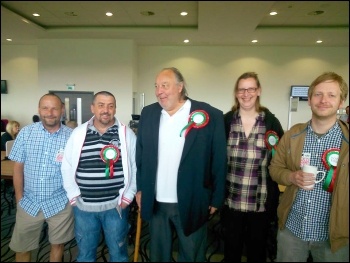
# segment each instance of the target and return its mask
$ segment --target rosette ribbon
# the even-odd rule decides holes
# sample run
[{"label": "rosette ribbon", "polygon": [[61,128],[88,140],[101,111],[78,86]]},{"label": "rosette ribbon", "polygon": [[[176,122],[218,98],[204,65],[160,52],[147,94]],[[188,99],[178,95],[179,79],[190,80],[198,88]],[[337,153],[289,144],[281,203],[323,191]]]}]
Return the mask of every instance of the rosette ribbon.
[{"label": "rosette ribbon", "polygon": [[272,151],[272,155],[273,157],[277,149],[277,145],[279,141],[279,137],[275,131],[269,130],[271,131],[267,131],[265,135],[265,143],[267,148]]},{"label": "rosette ribbon", "polygon": [[114,164],[119,158],[120,156],[120,152],[118,148],[114,145],[107,145],[101,149],[100,154],[101,158],[106,164],[105,172],[106,178],[113,178]]},{"label": "rosette ribbon", "polygon": [[180,138],[184,132],[184,138],[192,128],[201,128],[207,125],[209,121],[209,116],[207,112],[203,110],[194,110],[189,116],[188,124],[182,129],[180,133]]},{"label": "rosette ribbon", "polygon": [[322,156],[322,161],[325,167],[328,171],[325,180],[323,184],[323,189],[328,192],[333,192],[333,188],[336,176],[338,175],[336,174],[337,168],[337,164],[339,157],[340,149],[336,148],[332,148],[325,151]]}]

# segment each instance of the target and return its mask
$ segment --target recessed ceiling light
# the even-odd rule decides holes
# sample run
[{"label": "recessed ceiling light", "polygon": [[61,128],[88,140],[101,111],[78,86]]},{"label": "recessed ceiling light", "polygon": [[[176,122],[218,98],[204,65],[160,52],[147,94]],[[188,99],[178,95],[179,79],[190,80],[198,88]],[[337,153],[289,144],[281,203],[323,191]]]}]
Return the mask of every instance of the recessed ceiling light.
[{"label": "recessed ceiling light", "polygon": [[185,38],[184,43],[189,43],[189,41],[190,40],[186,39]]},{"label": "recessed ceiling light", "polygon": [[181,16],[185,16],[189,13],[185,12],[181,12],[180,14]]},{"label": "recessed ceiling light", "polygon": [[269,13],[271,14],[269,15],[273,16],[279,14],[275,11],[273,11]]},{"label": "recessed ceiling light", "polygon": [[10,42],[13,40],[9,38],[5,39]]},{"label": "recessed ceiling light", "polygon": [[151,16],[155,15],[155,13],[151,11],[142,11],[139,13],[145,16]]},{"label": "recessed ceiling light", "polygon": [[111,12],[106,12],[106,16],[113,16],[113,13]]},{"label": "recessed ceiling light", "polygon": [[41,15],[37,13],[33,13],[33,16],[38,17]]},{"label": "recessed ceiling light", "polygon": [[255,40],[250,41],[253,43],[257,43],[259,41],[255,39]]},{"label": "recessed ceiling light", "polygon": [[317,40],[316,43],[322,43],[324,41],[320,40]]}]

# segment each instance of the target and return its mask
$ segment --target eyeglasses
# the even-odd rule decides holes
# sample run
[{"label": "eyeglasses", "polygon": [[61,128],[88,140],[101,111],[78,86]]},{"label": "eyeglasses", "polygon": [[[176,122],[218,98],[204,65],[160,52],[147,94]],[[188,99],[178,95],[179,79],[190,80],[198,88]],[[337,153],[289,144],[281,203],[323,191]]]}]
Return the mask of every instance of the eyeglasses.
[{"label": "eyeglasses", "polygon": [[237,92],[239,94],[244,94],[246,90],[248,93],[255,93],[258,88],[254,88],[250,87],[252,88],[242,89],[238,89]]}]

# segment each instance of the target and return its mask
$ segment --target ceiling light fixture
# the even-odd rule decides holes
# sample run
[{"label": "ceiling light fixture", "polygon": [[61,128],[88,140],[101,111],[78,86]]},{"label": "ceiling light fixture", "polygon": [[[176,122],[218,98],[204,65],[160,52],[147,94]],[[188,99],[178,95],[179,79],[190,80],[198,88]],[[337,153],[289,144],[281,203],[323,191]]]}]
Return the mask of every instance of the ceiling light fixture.
[{"label": "ceiling light fixture", "polygon": [[106,16],[113,16],[113,13],[111,12],[106,12]]},{"label": "ceiling light fixture", "polygon": [[317,40],[316,43],[322,43],[324,41],[320,40]]},{"label": "ceiling light fixture", "polygon": [[28,24],[31,23],[27,20],[23,18],[21,20],[26,23]]},{"label": "ceiling light fixture", "polygon": [[269,13],[271,14],[269,15],[273,16],[279,14],[275,11],[273,11]]},{"label": "ceiling light fixture", "polygon": [[10,42],[13,40],[10,38],[5,39]]},{"label": "ceiling light fixture", "polygon": [[187,43],[189,43],[189,41],[190,40],[186,39],[182,42]]},{"label": "ceiling light fixture", "polygon": [[41,15],[37,13],[33,13],[33,16],[38,17]]},{"label": "ceiling light fixture", "polygon": [[255,39],[255,40],[250,41],[253,43],[257,43],[259,41]]},{"label": "ceiling light fixture", "polygon": [[155,15],[155,13],[151,11],[141,11],[140,14],[144,16],[151,16]]},{"label": "ceiling light fixture", "polygon": [[185,12],[181,12],[180,14],[181,16],[185,16],[189,13]]}]

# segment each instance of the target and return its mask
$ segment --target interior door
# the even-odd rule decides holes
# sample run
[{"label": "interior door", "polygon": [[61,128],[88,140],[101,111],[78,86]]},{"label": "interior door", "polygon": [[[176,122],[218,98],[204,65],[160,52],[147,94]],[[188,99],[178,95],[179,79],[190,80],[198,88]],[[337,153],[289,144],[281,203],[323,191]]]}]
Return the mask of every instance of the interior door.
[{"label": "interior door", "polygon": [[93,92],[75,91],[49,91],[49,93],[51,93],[55,94],[60,97],[63,103],[65,103],[65,110],[66,108],[64,119],[67,123],[68,120],[77,121],[78,119],[78,112],[77,114],[78,108],[78,98],[82,99],[81,100],[81,117],[82,123],[83,123],[89,120],[92,116],[90,106],[92,102],[94,94]]}]

